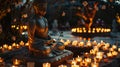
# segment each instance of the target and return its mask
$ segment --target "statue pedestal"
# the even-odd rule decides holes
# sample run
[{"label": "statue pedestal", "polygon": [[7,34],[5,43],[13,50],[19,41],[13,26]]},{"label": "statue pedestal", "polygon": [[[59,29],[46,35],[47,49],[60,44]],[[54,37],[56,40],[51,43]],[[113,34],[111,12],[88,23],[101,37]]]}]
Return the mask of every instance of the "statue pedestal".
[{"label": "statue pedestal", "polygon": [[34,67],[42,67],[43,63],[49,62],[50,64],[51,62],[51,67],[58,67],[58,65],[66,63],[66,61],[73,58],[73,53],[72,52],[68,50],[64,50],[63,53],[53,57],[49,57],[43,58],[40,57],[40,58],[33,56],[28,52],[27,53],[25,52],[27,54],[23,54],[15,57],[21,60],[24,65],[25,63],[26,67],[28,66],[26,64],[30,62],[33,62],[34,63]]}]

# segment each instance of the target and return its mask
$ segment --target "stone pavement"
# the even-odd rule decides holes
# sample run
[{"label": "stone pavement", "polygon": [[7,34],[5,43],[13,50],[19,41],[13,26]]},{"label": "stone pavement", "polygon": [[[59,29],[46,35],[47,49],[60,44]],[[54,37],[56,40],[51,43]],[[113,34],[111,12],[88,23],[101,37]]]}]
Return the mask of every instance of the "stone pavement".
[{"label": "stone pavement", "polygon": [[[116,45],[120,46],[120,32],[115,32],[117,33],[110,33],[111,36],[106,37],[102,37],[96,36],[98,37],[91,38],[92,40],[101,41],[102,40],[111,44],[118,44]],[[57,33],[57,35],[51,35],[52,38],[57,39],[68,39],[72,41],[74,40],[78,40],[79,42],[80,38],[81,37],[72,35],[70,31],[62,31],[63,33],[63,36],[60,36],[60,33]],[[53,33],[51,31],[48,33]],[[61,32],[61,31],[60,31],[60,32]]]}]

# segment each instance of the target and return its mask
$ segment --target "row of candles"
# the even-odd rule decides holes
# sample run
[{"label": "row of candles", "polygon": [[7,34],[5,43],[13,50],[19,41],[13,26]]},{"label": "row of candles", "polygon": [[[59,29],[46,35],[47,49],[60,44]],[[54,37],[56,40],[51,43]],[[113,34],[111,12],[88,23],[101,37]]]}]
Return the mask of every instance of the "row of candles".
[{"label": "row of candles", "polygon": [[[13,63],[8,66],[12,67],[20,67],[21,65],[21,60],[17,59],[15,59],[11,62]],[[5,67],[7,65],[4,63],[4,59],[0,57],[0,66]],[[51,63],[45,62],[47,63],[43,63],[42,67],[51,67]],[[31,62],[27,64],[27,67],[34,67],[35,66],[33,62]]]},{"label": "row of candles", "polygon": [[27,30],[28,26],[27,28],[27,25],[11,25],[11,28],[14,29],[18,30],[21,29]]},{"label": "row of candles", "polygon": [[[119,52],[120,54],[120,47],[119,49],[116,45],[112,45],[112,46],[108,43],[104,43],[106,42],[102,41],[99,43],[96,41],[90,42],[92,41],[89,41],[85,44],[88,44],[88,43],[92,45],[90,46],[93,46],[93,50],[92,48],[89,53],[85,53],[82,57],[79,56],[73,59],[70,64],[72,64],[69,66],[74,67],[99,67],[99,63],[100,63],[102,59],[108,59],[104,61],[107,62],[108,62],[109,57],[110,58],[113,58],[117,56],[118,54]],[[14,58],[12,67],[16,67],[19,66],[21,61],[17,59],[15,59]],[[50,63],[46,62],[48,63],[43,63],[43,67],[51,67],[51,63]],[[28,46],[28,43],[25,44],[22,40],[19,44],[19,46]],[[18,48],[18,44],[13,43],[11,47],[15,47]],[[3,45],[3,49],[9,49],[9,46],[7,45]],[[67,67],[67,65],[60,65],[57,67]],[[66,43],[67,41],[70,45],[71,41],[70,40],[66,40]],[[2,57],[1,59],[0,57],[0,63],[4,62],[3,61]],[[82,44],[84,44],[86,43],[82,42]],[[104,52],[107,51],[106,53]]]},{"label": "row of candles", "polygon": [[[8,65],[11,67],[19,67],[21,62],[19,59],[15,59],[12,61],[12,65]],[[7,64],[5,63],[3,58],[0,57],[0,64],[2,67],[6,67]]]},{"label": "row of candles", "polygon": [[25,46],[29,46],[29,43],[28,42],[26,43],[22,41],[20,41],[19,44],[15,43],[14,43],[11,45],[5,44],[2,46],[0,46],[0,53],[2,53],[14,50],[14,49],[18,49]]},{"label": "row of candles", "polygon": [[62,39],[61,38],[60,42],[63,42],[65,46],[70,46],[83,47],[90,47],[97,44],[97,41],[96,40],[92,42],[91,43],[90,39],[86,40],[86,39],[83,41],[73,40],[75,41],[67,40],[66,41]]},{"label": "row of candles", "polygon": [[[81,42],[79,43],[83,44],[87,44],[86,45],[89,43],[93,48],[94,49],[91,49],[89,53],[85,53],[82,57],[77,56],[79,57],[77,57],[71,61],[71,67],[99,67],[99,63],[105,61],[103,62],[108,62],[110,58],[114,58],[117,57],[118,53],[120,53],[120,48],[117,47],[117,45],[111,45],[108,43],[103,42],[105,41],[101,41],[99,44],[97,41],[93,41],[93,42],[88,41],[87,43]],[[67,43],[68,46],[70,43],[72,44],[75,42],[77,42],[77,44],[80,44],[76,41],[74,41],[71,43],[71,41],[69,40],[63,41],[62,39],[61,42],[63,42],[66,46],[66,41]],[[61,67],[67,67],[67,65],[61,65]],[[104,61],[101,61],[102,60]]]},{"label": "row of candles", "polygon": [[109,28],[89,28],[87,31],[87,29],[83,27],[84,28],[74,28],[71,30],[72,32],[81,33],[102,33],[111,32],[111,29]]}]

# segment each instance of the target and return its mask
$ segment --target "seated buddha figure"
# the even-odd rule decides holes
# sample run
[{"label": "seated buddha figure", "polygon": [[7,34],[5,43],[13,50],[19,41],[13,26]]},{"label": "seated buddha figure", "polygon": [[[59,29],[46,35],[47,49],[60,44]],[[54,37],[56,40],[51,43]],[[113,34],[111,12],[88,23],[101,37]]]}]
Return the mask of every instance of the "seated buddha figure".
[{"label": "seated buddha figure", "polygon": [[45,1],[46,0],[34,0],[33,5],[34,15],[30,20],[28,26],[28,40],[30,45],[29,48],[30,52],[35,56],[44,57],[48,56],[46,57],[52,57],[56,55],[56,47],[58,47],[62,46],[62,48],[57,48],[60,49],[61,51],[65,48],[63,43],[58,42],[58,45],[60,46],[56,46],[57,44],[57,43],[55,44],[53,40],[48,34],[48,22],[46,18],[44,16],[46,13],[46,9],[47,5]]}]

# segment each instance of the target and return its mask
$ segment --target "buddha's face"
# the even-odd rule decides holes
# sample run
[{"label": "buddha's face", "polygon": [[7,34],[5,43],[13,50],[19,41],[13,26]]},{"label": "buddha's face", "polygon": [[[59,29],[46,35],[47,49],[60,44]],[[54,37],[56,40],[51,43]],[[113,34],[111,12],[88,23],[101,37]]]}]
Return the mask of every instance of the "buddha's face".
[{"label": "buddha's face", "polygon": [[44,16],[46,13],[46,11],[41,11],[40,9],[39,14],[39,15]]},{"label": "buddha's face", "polygon": [[46,13],[47,4],[38,4],[34,6],[36,13],[37,14],[41,16],[44,16]]}]

